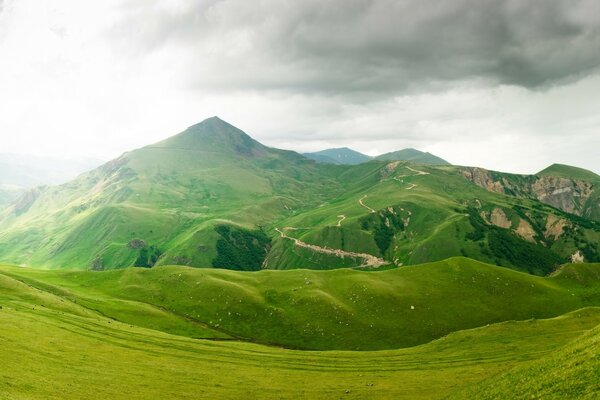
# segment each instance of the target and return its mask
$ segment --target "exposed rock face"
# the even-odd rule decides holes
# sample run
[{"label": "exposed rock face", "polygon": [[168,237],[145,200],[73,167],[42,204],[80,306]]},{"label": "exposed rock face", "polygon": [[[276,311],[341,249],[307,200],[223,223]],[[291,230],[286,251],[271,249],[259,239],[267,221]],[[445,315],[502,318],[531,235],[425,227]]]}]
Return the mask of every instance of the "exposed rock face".
[{"label": "exposed rock face", "polygon": [[506,176],[480,168],[470,167],[462,170],[463,176],[475,184],[491,192],[505,194],[520,197],[529,197],[567,212],[580,216],[584,215],[586,205],[595,188],[591,183],[579,180],[550,176],[531,176],[502,174]]},{"label": "exposed rock face", "polygon": [[532,186],[532,193],[538,200],[570,213],[578,215],[582,215],[583,210],[586,203],[593,191],[592,185],[582,181],[550,176],[545,176],[538,179]]},{"label": "exposed rock face", "polygon": [[582,255],[580,250],[577,251],[571,255],[571,262],[574,263],[581,263],[585,262],[583,254]]},{"label": "exposed rock face", "polygon": [[520,219],[517,227],[515,231],[517,235],[530,242],[536,243],[534,242],[536,242],[534,236],[535,236],[535,232],[532,226],[526,220],[522,219]]},{"label": "exposed rock face", "polygon": [[556,240],[562,236],[565,227],[572,225],[566,220],[558,217],[552,214],[549,214],[547,220],[544,234],[547,239],[551,239]]},{"label": "exposed rock face", "polygon": [[388,164],[382,169],[381,168],[380,175],[382,180],[387,178],[395,172],[398,166],[401,162],[402,161],[395,161]]},{"label": "exposed rock face", "polygon": [[491,212],[490,221],[491,223],[496,226],[507,229],[511,228],[512,224],[510,220],[507,217],[505,213],[502,209],[498,208],[496,208]]},{"label": "exposed rock face", "polygon": [[492,192],[504,194],[505,193],[503,184],[499,181],[495,181],[487,170],[480,168],[474,167],[463,170],[463,175],[468,179],[477,185],[487,190]]}]

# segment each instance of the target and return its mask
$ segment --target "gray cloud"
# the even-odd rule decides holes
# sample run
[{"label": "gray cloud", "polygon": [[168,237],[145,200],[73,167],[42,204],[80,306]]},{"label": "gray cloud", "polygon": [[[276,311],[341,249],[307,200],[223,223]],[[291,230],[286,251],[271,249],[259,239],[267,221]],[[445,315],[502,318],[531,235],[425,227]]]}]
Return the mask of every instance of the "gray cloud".
[{"label": "gray cloud", "polygon": [[242,89],[279,90],[303,93],[347,94],[358,93],[378,96],[382,93],[420,91],[462,81],[477,81],[481,83],[516,85],[532,89],[543,88],[575,80],[594,72],[600,64],[600,3],[595,0],[459,0],[438,2],[417,0],[332,0],[325,2],[312,0],[296,1],[266,0],[259,2],[240,0],[195,0],[171,9],[148,8],[145,2],[129,2],[126,18],[112,28],[122,51],[153,53],[169,46],[180,47],[184,55],[181,61],[192,83],[205,88],[238,90]]}]

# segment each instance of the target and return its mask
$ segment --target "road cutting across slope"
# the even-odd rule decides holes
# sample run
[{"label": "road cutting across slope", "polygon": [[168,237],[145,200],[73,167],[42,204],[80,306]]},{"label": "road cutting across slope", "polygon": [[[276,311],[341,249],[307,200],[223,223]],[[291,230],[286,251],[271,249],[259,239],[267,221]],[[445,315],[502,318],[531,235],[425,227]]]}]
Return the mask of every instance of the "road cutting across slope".
[{"label": "road cutting across slope", "polygon": [[[282,238],[293,241],[296,246],[306,248],[319,253],[333,255],[339,257],[349,257],[359,259],[365,263],[359,267],[369,267],[376,268],[388,264],[388,262],[382,259],[367,253],[359,253],[319,246],[306,243],[300,240],[286,235],[283,231],[276,227],[276,230]],[[284,230],[289,230],[288,228],[284,228]]]}]

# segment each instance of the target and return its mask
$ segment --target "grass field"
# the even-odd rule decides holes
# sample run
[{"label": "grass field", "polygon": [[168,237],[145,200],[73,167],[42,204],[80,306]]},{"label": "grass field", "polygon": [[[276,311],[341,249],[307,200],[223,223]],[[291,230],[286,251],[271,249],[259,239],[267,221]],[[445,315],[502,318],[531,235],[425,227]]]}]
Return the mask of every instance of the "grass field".
[{"label": "grass field", "polygon": [[307,270],[265,271],[250,273],[213,269],[198,269],[182,267],[136,268],[102,272],[80,271],[49,271],[3,266],[2,272],[37,288],[57,295],[122,322],[194,338],[229,338],[299,349],[322,350],[372,350],[391,349],[422,344],[456,331],[504,321],[554,317],[587,306],[600,306],[600,264],[566,266],[555,276],[543,278],[458,257],[439,262],[376,272],[349,270],[311,271]]},{"label": "grass field", "polygon": [[7,268],[3,267],[0,276],[0,343],[0,391],[3,399],[152,399],[157,398],[190,399],[204,398],[219,399],[365,399],[440,399],[514,368],[534,368],[538,360],[581,336],[600,323],[600,308],[590,307],[550,319],[505,322],[450,334],[427,344],[399,350],[357,352],[337,351],[298,351],[235,341],[198,340],[164,333],[108,318],[78,302],[70,293],[38,289],[5,275]]}]

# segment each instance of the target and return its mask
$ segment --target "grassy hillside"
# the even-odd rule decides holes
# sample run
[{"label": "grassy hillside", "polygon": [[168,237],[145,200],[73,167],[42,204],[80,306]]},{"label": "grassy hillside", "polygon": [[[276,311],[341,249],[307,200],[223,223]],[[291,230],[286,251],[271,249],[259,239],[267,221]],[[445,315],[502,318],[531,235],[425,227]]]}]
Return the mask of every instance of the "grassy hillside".
[{"label": "grassy hillside", "polygon": [[[235,341],[195,340],[140,327],[141,317],[134,315],[144,303],[129,301],[132,312],[123,323],[103,314],[118,304],[120,309],[126,302],[108,294],[108,285],[124,294],[147,290],[145,299],[162,296],[159,286],[172,287],[173,281],[150,279],[154,274],[180,275],[191,285],[201,271],[215,280],[224,274],[241,277],[228,282],[221,279],[219,291],[231,284],[241,293],[243,278],[265,275],[223,271],[203,271],[180,268],[161,268],[149,271],[131,270],[96,273],[86,272],[35,271],[2,267],[0,277],[0,357],[3,367],[0,373],[0,390],[3,398],[14,400],[59,398],[64,399],[137,399],[160,398],[190,399],[199,397],[215,399],[259,398],[272,399],[321,399],[337,398],[360,399],[434,399],[443,398],[467,387],[550,354],[600,323],[600,308],[587,308],[556,318],[505,322],[450,334],[430,343],[405,349],[370,352],[304,352]],[[585,282],[584,273],[574,266],[561,280],[576,285],[570,275],[574,270]],[[542,285],[554,286],[554,279],[543,279],[517,274]],[[168,310],[154,308],[156,321],[171,318]],[[581,359],[579,370],[595,371],[589,359]],[[266,274],[286,276],[308,271],[266,272]],[[337,275],[340,271],[312,273],[318,275]],[[25,278],[36,281],[33,286],[18,281]],[[93,288],[89,283],[100,284],[104,280],[107,287]],[[595,274],[599,266],[587,266],[587,271]],[[407,281],[400,292],[411,290]],[[497,268],[493,270],[510,274],[517,273]],[[424,308],[418,303],[415,313]],[[181,293],[177,285],[172,292]],[[377,274],[359,273],[364,277]],[[190,272],[194,279],[187,279]]]},{"label": "grassy hillside", "polygon": [[[255,141],[238,129],[216,118],[212,118],[162,142],[131,152],[67,184],[34,193],[0,214],[0,223],[7,228],[0,235],[0,258],[14,263],[51,267],[110,269],[131,266],[146,252],[157,250],[158,264],[180,264],[210,267],[217,256],[218,226],[227,225],[252,231],[303,208],[318,205],[325,198],[339,193],[339,185],[314,163],[295,153],[268,148]],[[236,264],[231,267],[246,268]]]},{"label": "grassy hillside", "polygon": [[[2,273],[21,280],[34,287],[76,300],[77,303],[123,322],[193,337],[214,337],[216,332],[229,337],[294,348],[326,350],[333,349],[362,350],[388,349],[422,344],[455,331],[503,321],[553,317],[586,306],[600,306],[599,264],[571,266],[576,275],[562,274],[547,278],[541,278],[461,258],[455,258],[441,262],[378,272],[344,270],[324,271],[295,270],[289,271],[263,271],[251,274],[232,271],[169,267],[110,271],[101,273],[36,270],[2,267]],[[156,321],[153,312],[167,313],[172,319]],[[134,312],[141,305],[143,313]]]},{"label": "grassy hillside", "polygon": [[459,167],[441,166],[421,166],[400,162],[379,164],[375,162],[348,168],[336,177],[346,187],[344,194],[318,207],[293,216],[276,224],[287,238],[273,231],[275,238],[265,264],[270,268],[286,268],[295,267],[319,269],[364,265],[364,261],[342,253],[339,257],[298,246],[291,238],[313,245],[351,252],[368,253],[381,258],[391,265],[410,265],[439,260],[460,255],[540,275],[548,274],[561,264],[570,261],[573,254],[582,255],[585,261],[600,261],[600,255],[597,245],[600,241],[600,224],[564,212],[533,199],[508,196],[483,189],[464,178]]},{"label": "grassy hillside", "polygon": [[515,368],[506,373],[492,379],[488,379],[461,393],[450,397],[450,399],[521,399],[529,398],[536,399],[573,399],[590,400],[597,399],[600,392],[600,324],[582,337],[561,349],[547,355],[540,359]]},{"label": "grassy hillside", "polygon": [[383,154],[374,158],[378,160],[387,161],[410,161],[416,163],[424,164],[445,165],[450,165],[450,163],[443,159],[432,154],[428,152],[422,152],[418,150],[410,148],[397,151]]},{"label": "grassy hillside", "polygon": [[354,165],[364,163],[369,161],[373,158],[369,156],[348,148],[333,148],[311,153],[305,153],[302,155],[318,162],[335,164],[350,165]]},{"label": "grassy hillside", "polygon": [[593,172],[585,169],[567,165],[561,164],[552,164],[552,165],[537,173],[536,175],[541,176],[554,176],[571,179],[578,179],[583,180],[600,182],[600,176]]},{"label": "grassy hillside", "polygon": [[[193,126],[172,138],[128,153],[64,185],[30,190],[0,212],[0,261],[36,267],[105,270],[132,266],[181,265],[242,270],[308,268],[374,267],[385,268],[436,261],[457,255],[545,276],[562,263],[573,261],[600,262],[600,222],[592,218],[600,213],[599,192],[592,183],[553,177],[520,176],[444,165],[424,165],[401,161],[373,161],[356,165],[317,164],[295,153],[264,147],[242,131],[215,117]],[[556,187],[563,188],[554,196]]]}]

